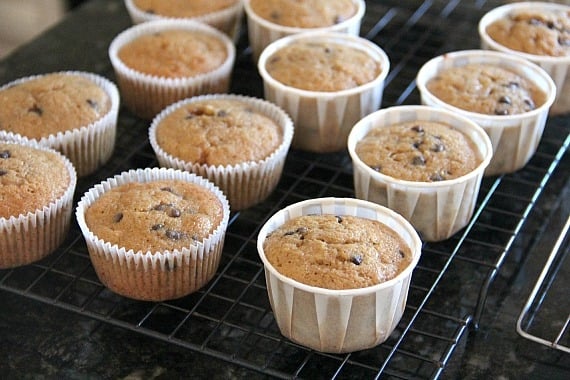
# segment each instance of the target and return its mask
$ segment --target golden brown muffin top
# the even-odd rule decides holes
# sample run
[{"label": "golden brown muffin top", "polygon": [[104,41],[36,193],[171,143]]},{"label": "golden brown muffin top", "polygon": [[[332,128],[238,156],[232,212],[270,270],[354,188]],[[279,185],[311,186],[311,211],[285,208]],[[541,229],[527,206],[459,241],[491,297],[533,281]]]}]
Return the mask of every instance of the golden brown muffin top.
[{"label": "golden brown muffin top", "polygon": [[167,78],[173,78],[192,77],[210,72],[218,68],[226,61],[228,54],[224,41],[214,35],[199,31],[183,30],[167,30],[140,36],[120,48],[118,54],[119,59],[128,67],[136,71],[149,75]]},{"label": "golden brown muffin top", "polygon": [[265,256],[278,272],[301,283],[327,289],[352,289],[372,286],[392,279],[409,266],[412,260],[411,249],[395,231],[380,221],[351,216],[319,215],[307,215],[291,219],[268,235],[263,244]]},{"label": "golden brown muffin top", "polygon": [[132,182],[113,188],[100,196],[85,212],[85,220],[88,227],[97,237],[106,242],[132,250],[152,253],[183,248],[202,241],[215,231],[223,219],[223,206],[214,193],[200,185],[179,180],[158,180],[144,183]]},{"label": "golden brown muffin top", "polygon": [[111,100],[107,93],[99,86],[89,79],[78,75],[55,73],[40,76],[6,88],[0,91],[0,129],[19,134],[29,138],[37,139],[86,126],[98,120],[109,112],[111,105]]},{"label": "golden brown muffin top", "polygon": [[291,27],[310,28],[315,28],[331,26],[347,20],[356,14],[357,7],[352,0],[299,0],[295,1],[287,0],[251,0],[250,5],[255,14],[275,24]]},{"label": "golden brown muffin top", "polygon": [[265,67],[270,76],[276,80],[288,86],[309,91],[332,92],[354,88],[372,81],[381,73],[382,68],[380,63],[363,50],[351,46],[333,42],[318,42],[296,41],[281,48],[268,57]]},{"label": "golden brown muffin top", "polygon": [[423,121],[416,121],[375,128],[371,129],[365,137],[356,144],[356,154],[366,165],[379,172],[394,178],[411,181],[434,182],[456,178],[471,172],[480,164],[482,160],[473,141],[460,131],[446,124]]},{"label": "golden brown muffin top", "polygon": [[133,0],[133,4],[138,8],[146,13],[155,14],[168,17],[181,18],[188,18],[201,16],[228,8],[232,6],[238,2],[238,0],[170,0]]},{"label": "golden brown muffin top", "polygon": [[277,123],[268,117],[255,111],[246,101],[221,99],[209,99],[190,103],[178,108],[166,116],[157,126],[156,135],[158,145],[167,153],[186,162],[216,166],[234,165],[250,161],[259,161],[264,159],[274,152],[281,144],[283,140],[283,131]]},{"label": "golden brown muffin top", "polygon": [[62,157],[56,153],[18,144],[12,144],[0,142],[0,218],[7,218],[40,210],[61,197],[69,187],[71,179],[68,170]]}]

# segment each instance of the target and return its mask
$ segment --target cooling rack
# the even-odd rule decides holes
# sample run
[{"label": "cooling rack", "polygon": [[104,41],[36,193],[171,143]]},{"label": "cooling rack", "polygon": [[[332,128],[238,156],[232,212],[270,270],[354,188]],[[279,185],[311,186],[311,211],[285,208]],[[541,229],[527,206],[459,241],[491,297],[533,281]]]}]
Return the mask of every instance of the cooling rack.
[{"label": "cooling rack", "polygon": [[[277,210],[297,201],[322,196],[353,197],[352,167],[348,153],[316,154],[292,150],[289,154],[279,186],[264,203],[231,215],[221,263],[214,279],[198,292],[175,301],[152,303],[129,300],[107,290],[99,281],[92,267],[78,226],[74,223],[65,242],[56,252],[40,262],[13,270],[0,270],[0,289],[61,308],[238,365],[276,378],[394,378],[411,379],[438,378],[470,328],[476,328],[485,309],[485,301],[500,270],[515,245],[523,245],[528,238],[521,233],[539,198],[567,152],[570,143],[568,118],[554,117],[549,120],[536,154],[524,169],[514,174],[484,179],[473,219],[468,226],[444,242],[423,244],[421,262],[414,273],[406,309],[401,321],[388,341],[373,349],[342,355],[322,354],[297,345],[281,336],[273,318],[267,297],[263,269],[256,251],[256,235],[262,224]],[[448,51],[479,47],[475,24],[486,11],[499,5],[498,1],[389,0],[367,2],[367,12],[362,27],[362,35],[380,45],[391,58],[391,71],[386,80],[383,106],[420,103],[414,80],[420,66],[432,57]],[[146,138],[148,123],[133,117],[127,110],[121,110],[115,154],[105,166],[88,178],[80,179],[77,189],[77,199],[95,183],[127,169],[156,166],[157,162]],[[243,32],[237,46],[237,56],[231,92],[263,97],[261,80],[252,62],[246,36]],[[104,53],[93,64],[99,73],[113,79],[112,70]]]}]

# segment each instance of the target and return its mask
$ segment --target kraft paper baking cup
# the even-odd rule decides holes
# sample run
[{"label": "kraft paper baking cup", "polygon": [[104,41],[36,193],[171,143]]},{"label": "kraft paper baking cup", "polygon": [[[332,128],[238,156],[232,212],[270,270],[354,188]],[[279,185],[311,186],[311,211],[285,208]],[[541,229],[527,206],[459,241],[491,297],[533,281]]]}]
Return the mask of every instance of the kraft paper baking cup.
[{"label": "kraft paper baking cup", "polygon": [[[149,129],[149,137],[150,143],[157,157],[160,166],[184,170],[188,171],[209,179],[219,187],[227,197],[233,211],[247,208],[259,203],[268,197],[275,188],[280,179],[293,136],[293,123],[290,117],[279,107],[262,99],[232,94],[218,94],[216,95],[205,95],[183,100],[168,107],[155,117]],[[208,100],[211,99],[222,99],[242,101],[250,106],[253,110],[262,114],[273,120],[282,128],[282,142],[272,154],[260,161],[249,161],[234,165],[216,166],[187,162],[164,151],[158,143],[156,134],[157,128],[163,119],[168,115],[179,108],[191,103]],[[188,136],[189,143],[193,136]]]},{"label": "kraft paper baking cup", "polygon": [[[75,71],[64,71],[50,74],[77,75],[89,79],[102,88],[109,96],[111,105],[108,113],[103,116],[98,120],[88,125],[79,125],[74,129],[61,132],[38,139],[32,138],[4,130],[0,130],[0,140],[27,142],[36,142],[44,146],[50,147],[63,153],[74,165],[78,177],[84,177],[91,174],[105,164],[111,158],[115,146],[117,123],[120,101],[118,88],[114,83],[103,77],[94,73]],[[21,78],[2,86],[0,90],[35,79],[47,74],[43,74]]]},{"label": "kraft paper baking cup", "polygon": [[357,8],[356,12],[352,17],[337,24],[331,26],[319,28],[305,28],[284,26],[272,22],[257,15],[252,9],[250,4],[250,0],[243,0],[245,13],[247,20],[248,36],[254,62],[257,62],[262,51],[271,43],[279,39],[287,36],[301,33],[318,31],[323,32],[337,32],[357,36],[360,34],[361,23],[366,10],[366,5],[364,0],[352,0]]},{"label": "kraft paper baking cup", "polygon": [[231,6],[219,10],[190,17],[168,15],[163,15],[146,11],[137,7],[133,0],[125,0],[124,3],[133,23],[135,24],[162,19],[175,18],[187,18],[210,25],[223,32],[229,36],[234,41],[238,40],[243,14],[243,5],[242,0],[238,0]]},{"label": "kraft paper baking cup", "polygon": [[[285,37],[272,43],[262,52],[258,64],[258,69],[263,81],[265,98],[281,107],[292,117],[295,127],[295,132],[292,144],[293,148],[320,153],[341,151],[346,148],[346,140],[353,125],[364,116],[378,109],[381,105],[385,80],[390,68],[390,61],[385,52],[377,45],[372,42],[361,37],[338,33],[308,32]],[[316,43],[332,43],[346,45],[363,50],[377,61],[381,67],[381,71],[376,78],[369,82],[354,88],[333,92],[323,92],[303,90],[285,85],[271,77],[265,67],[268,59],[281,48],[298,41],[310,41]]]},{"label": "kraft paper baking cup", "polygon": [[[486,176],[505,174],[514,172],[524,167],[535,153],[543,133],[550,108],[554,101],[556,94],[556,85],[545,71],[529,61],[499,52],[480,50],[466,50],[443,54],[428,61],[419,70],[416,81],[421,97],[422,104],[443,108],[468,118],[480,125],[490,137],[494,153],[490,164],[485,171]],[[433,95],[427,88],[428,81],[442,71],[446,69],[475,63],[495,65],[511,71],[532,82],[547,95],[545,103],[533,110],[519,114],[502,116],[482,114],[463,110],[445,103]]]},{"label": "kraft paper baking cup", "polygon": [[478,27],[478,32],[480,37],[482,49],[498,51],[517,57],[525,59],[538,65],[550,75],[556,85],[557,91],[556,99],[552,105],[550,111],[551,115],[565,114],[570,112],[570,75],[570,55],[564,56],[548,56],[531,54],[510,49],[498,43],[489,36],[486,31],[487,27],[495,21],[508,16],[512,12],[516,11],[541,12],[547,12],[566,13],[570,15],[570,5],[542,2],[518,2],[496,7],[484,15],[479,22]]},{"label": "kraft paper baking cup", "polygon": [[[377,111],[367,116],[355,125],[348,139],[348,149],[353,165],[354,187],[356,197],[383,205],[397,212],[409,221],[419,233],[424,241],[440,241],[448,238],[467,225],[472,218],[484,171],[491,161],[492,153],[491,142],[485,131],[472,121],[451,111],[425,106],[396,106]],[[406,122],[427,121],[445,123],[464,133],[475,143],[482,161],[473,171],[455,179],[432,182],[419,182],[403,180],[382,174],[365,164],[356,153],[356,145],[372,129]]]},{"label": "kraft paper baking cup", "polygon": [[[295,203],[277,212],[262,226],[257,238],[257,249],[264,266],[268,296],[278,327],[283,335],[293,341],[302,345],[321,352],[340,353],[356,351],[371,348],[385,341],[397,326],[404,312],[413,271],[419,260],[421,253],[421,242],[415,230],[404,218],[393,211],[371,202],[350,198],[317,198]],[[266,258],[263,247],[264,241],[268,234],[292,218],[312,214],[351,215],[380,221],[400,235],[411,250],[413,256],[411,264],[393,279],[370,287],[344,290],[334,290],[310,286],[291,279],[279,273]]]},{"label": "kraft paper baking cup", "polygon": [[[15,215],[8,218],[0,217],[0,269],[12,268],[32,263],[40,260],[52,253],[62,244],[66,237],[70,225],[73,206],[73,199],[77,181],[76,171],[70,160],[57,151],[32,141],[20,144],[40,150],[52,152],[61,158],[69,174],[69,185],[62,195],[40,209],[25,214]],[[6,142],[10,144],[19,144],[14,142]]]},{"label": "kraft paper baking cup", "polygon": [[[162,168],[146,168],[123,172],[96,185],[86,192],[76,207],[76,218],[87,245],[91,261],[101,282],[112,291],[123,296],[139,300],[156,301],[179,298],[198,290],[214,276],[219,265],[229,218],[229,205],[224,195],[216,186],[206,179],[184,171]],[[91,232],[85,220],[85,211],[105,192],[129,182],[147,182],[166,179],[181,180],[200,185],[214,193],[223,205],[223,218],[220,224],[208,238],[179,250],[152,252],[134,251],[126,247],[120,247],[100,239]]]},{"label": "kraft paper baking cup", "polygon": [[[229,89],[232,71],[235,60],[235,46],[228,36],[213,27],[193,20],[181,19],[163,19],[143,23],[132,26],[122,32],[114,38],[109,47],[109,56],[116,75],[123,102],[136,116],[149,120],[169,105],[183,99],[198,95],[213,93],[225,93]],[[174,29],[179,30],[199,31],[216,37],[225,43],[227,54],[227,59],[221,66],[209,72],[190,77],[168,78],[150,75],[135,70],[125,65],[118,56],[119,50],[126,44],[141,36]]]}]

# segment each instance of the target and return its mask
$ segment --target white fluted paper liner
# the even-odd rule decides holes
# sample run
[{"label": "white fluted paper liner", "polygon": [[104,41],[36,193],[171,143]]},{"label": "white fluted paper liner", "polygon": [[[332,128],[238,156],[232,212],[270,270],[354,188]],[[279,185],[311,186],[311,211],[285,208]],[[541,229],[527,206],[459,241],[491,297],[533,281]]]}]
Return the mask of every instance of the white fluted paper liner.
[{"label": "white fluted paper liner", "polygon": [[[258,63],[258,69],[264,83],[264,97],[284,109],[292,117],[295,127],[295,132],[292,147],[303,150],[321,153],[339,151],[346,148],[346,141],[351,128],[358,120],[379,108],[382,100],[385,79],[388,74],[390,67],[389,59],[385,52],[377,45],[372,42],[360,37],[337,33],[308,32],[285,37],[272,43],[263,51]],[[300,40],[304,40],[316,43],[329,42],[342,44],[363,50],[381,64],[381,72],[374,80],[354,88],[333,92],[320,92],[303,90],[287,86],[271,77],[265,67],[267,61],[272,54],[287,45]]]},{"label": "white fluted paper liner", "polygon": [[[542,136],[550,108],[554,101],[557,87],[547,73],[538,66],[526,60],[498,52],[482,50],[466,50],[448,53],[434,58],[425,63],[418,72],[416,80],[422,104],[446,109],[471,119],[483,128],[490,137],[494,153],[490,164],[485,171],[486,176],[510,173],[520,169],[525,166],[534,154]],[[545,103],[531,111],[519,114],[499,116],[466,111],[448,104],[435,97],[427,88],[427,82],[443,70],[454,67],[466,65],[467,64],[486,64],[499,66],[517,74],[533,83],[547,95]]]},{"label": "white fluted paper liner", "polygon": [[252,52],[253,61],[257,62],[263,50],[273,42],[284,37],[300,33],[320,31],[321,32],[333,32],[344,33],[356,36],[360,34],[361,23],[366,10],[366,5],[364,0],[352,0],[358,9],[353,16],[337,24],[326,27],[318,28],[306,28],[285,26],[274,23],[257,15],[251,7],[250,0],[244,0],[244,8],[247,20],[248,37]]},{"label": "white fluted paper liner", "polygon": [[[120,33],[114,38],[109,47],[109,56],[116,75],[122,99],[131,112],[142,118],[151,119],[169,105],[183,99],[202,94],[217,93],[225,93],[229,89],[232,71],[235,60],[235,46],[228,36],[207,24],[188,19],[162,19],[134,25]],[[227,54],[227,59],[221,66],[209,72],[190,77],[169,78],[154,76],[139,72],[127,66],[119,59],[118,54],[121,47],[141,36],[172,29],[179,30],[199,31],[216,37],[225,43]]]},{"label": "white fluted paper liner", "polygon": [[[214,27],[228,35],[233,41],[237,41],[243,16],[243,5],[242,0],[238,0],[235,4],[227,8],[217,11],[190,18],[193,20],[207,24]],[[164,16],[159,14],[146,12],[136,6],[133,0],[125,0],[124,3],[126,8],[133,23],[137,24],[149,21],[171,18],[173,17]]]},{"label": "white fluted paper liner", "polygon": [[[33,263],[47,256],[62,244],[66,237],[70,225],[73,205],[73,201],[77,180],[76,170],[70,160],[54,149],[40,145],[34,141],[20,142],[20,144],[55,153],[62,159],[69,174],[69,186],[61,196],[36,211],[7,218],[0,217],[0,269],[10,268]],[[7,142],[17,144],[17,142]]]},{"label": "white fluted paper liner", "polygon": [[551,77],[556,85],[557,91],[556,98],[550,109],[550,114],[554,115],[563,114],[570,112],[570,74],[570,56],[547,56],[530,54],[510,49],[498,43],[489,36],[486,32],[487,27],[493,22],[507,16],[514,11],[524,10],[539,13],[543,11],[562,13],[566,13],[570,12],[570,5],[542,2],[515,2],[517,3],[508,4],[497,7],[486,13],[479,22],[478,29],[482,49],[497,51],[502,52],[517,57],[525,59],[536,64],[546,71]]},{"label": "white fluted paper liner", "polygon": [[[135,299],[153,301],[179,298],[198,290],[213,277],[219,265],[229,218],[229,205],[225,196],[213,183],[195,174],[173,169],[159,168],[146,168],[123,172],[96,185],[86,192],[76,207],[76,217],[86,242],[92,263],[101,282],[111,290],[121,295]],[[111,189],[130,182],[148,182],[166,179],[181,180],[200,185],[214,193],[223,205],[223,218],[219,225],[211,235],[202,241],[180,250],[153,252],[134,251],[125,247],[120,247],[100,239],[91,232],[85,221],[85,212],[102,194]]]},{"label": "white fluted paper liner", "polygon": [[[405,308],[412,272],[418,263],[421,253],[421,242],[415,230],[404,218],[393,211],[371,202],[350,198],[319,198],[304,201],[291,205],[277,212],[262,227],[257,238],[257,249],[264,266],[269,300],[277,323],[282,334],[293,341],[318,351],[335,353],[350,352],[374,347],[387,339],[400,321]],[[267,235],[292,218],[312,214],[351,215],[380,221],[390,227],[399,234],[410,248],[413,256],[411,264],[394,278],[378,285],[363,288],[344,290],[332,290],[306,285],[291,279],[279,273],[267,259],[264,253],[263,244]]]},{"label": "white fluted paper liner", "polygon": [[93,172],[107,162],[112,155],[115,145],[117,123],[120,101],[118,88],[114,83],[99,75],[93,73],[76,71],[64,71],[49,74],[37,75],[21,78],[2,86],[0,90],[48,75],[55,74],[78,75],[90,80],[103,89],[109,96],[111,105],[109,111],[97,121],[85,126],[79,125],[74,129],[61,132],[38,139],[34,139],[12,132],[0,130],[0,139],[11,141],[27,142],[34,141],[44,146],[50,147],[64,154],[74,165],[78,177],[84,177]]},{"label": "white fluted paper liner", "polygon": [[[492,158],[492,146],[489,138],[483,129],[469,119],[446,110],[425,106],[395,106],[378,111],[364,118],[354,126],[348,140],[348,150],[352,160],[355,194],[357,198],[374,202],[387,207],[397,212],[409,221],[426,241],[440,241],[448,238],[467,225],[472,218],[484,171]],[[418,182],[397,179],[380,173],[366,165],[356,154],[356,145],[372,129],[402,123],[416,121],[441,122],[452,126],[466,135],[475,143],[482,161],[473,171],[455,179],[433,182]]]},{"label": "white fluted paper liner", "polygon": [[[232,210],[241,210],[252,206],[266,199],[276,187],[280,179],[293,136],[293,123],[290,117],[279,107],[265,100],[251,97],[233,94],[215,94],[213,95],[203,95],[180,101],[168,107],[154,118],[149,129],[149,141],[157,157],[160,166],[184,170],[194,173],[208,179],[217,185],[227,197]],[[263,160],[244,162],[236,165],[214,166],[187,162],[164,151],[157,142],[156,130],[161,121],[168,115],[177,109],[191,103],[202,101],[210,99],[221,99],[242,101],[248,104],[254,111],[258,112],[272,120],[280,126],[282,133],[282,141],[275,151]]]}]

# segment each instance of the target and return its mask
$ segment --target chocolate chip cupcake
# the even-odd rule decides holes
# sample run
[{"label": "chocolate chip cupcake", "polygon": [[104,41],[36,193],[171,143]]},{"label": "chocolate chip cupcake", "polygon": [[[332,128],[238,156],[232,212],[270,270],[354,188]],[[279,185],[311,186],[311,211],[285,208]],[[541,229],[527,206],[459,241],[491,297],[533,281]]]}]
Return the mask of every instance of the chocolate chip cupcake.
[{"label": "chocolate chip cupcake", "polygon": [[125,172],[105,181],[86,192],[77,206],[76,217],[85,238],[91,259],[101,282],[113,291],[124,296],[140,300],[157,301],[179,298],[199,289],[213,277],[219,264],[229,217],[229,206],[225,197],[217,187],[207,180],[190,173],[169,169],[148,168]]},{"label": "chocolate chip cupcake", "polygon": [[23,144],[0,141],[0,269],[15,267],[38,261],[53,252],[64,240],[70,225],[73,199],[77,178],[75,170],[71,162],[57,151],[31,143]]},{"label": "chocolate chip cupcake", "polygon": [[86,176],[100,167],[109,159],[113,152],[115,141],[119,104],[119,95],[117,87],[105,78],[89,73],[69,71],[52,73],[22,78],[0,87],[0,139],[18,141],[32,140],[60,151],[70,159],[76,169],[79,176]]},{"label": "chocolate chip cupcake", "polygon": [[187,170],[209,179],[217,185],[226,195],[233,210],[240,210],[257,204],[266,199],[275,188],[281,176],[286,157],[293,137],[293,122],[284,111],[272,103],[256,98],[230,94],[218,94],[195,97],[178,102],[167,108],[154,119],[149,130],[149,140],[161,166]]},{"label": "chocolate chip cupcake", "polygon": [[439,241],[448,239],[468,224],[472,217],[484,171],[491,161],[492,149],[490,140],[484,130],[468,118],[440,108],[424,106],[397,106],[376,111],[355,124],[348,138],[348,149],[353,165],[355,196],[390,208],[405,217],[415,228],[424,241]]}]

